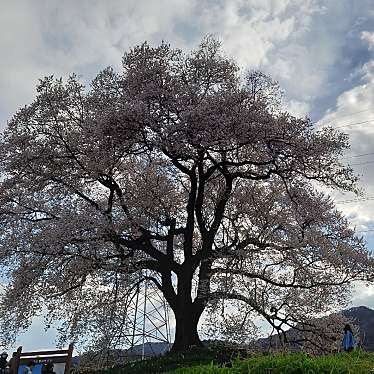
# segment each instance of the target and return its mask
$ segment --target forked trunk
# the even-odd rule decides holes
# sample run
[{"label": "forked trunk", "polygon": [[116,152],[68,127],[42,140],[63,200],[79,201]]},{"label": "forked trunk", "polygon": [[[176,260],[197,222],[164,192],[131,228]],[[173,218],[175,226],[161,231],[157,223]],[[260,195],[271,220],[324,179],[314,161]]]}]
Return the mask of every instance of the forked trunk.
[{"label": "forked trunk", "polygon": [[201,313],[196,313],[191,306],[190,308],[187,307],[183,310],[178,311],[174,312],[176,321],[176,325],[175,338],[174,343],[171,350],[173,352],[179,352],[188,350],[194,346],[202,347],[203,345],[198,335],[197,328],[198,323]]}]

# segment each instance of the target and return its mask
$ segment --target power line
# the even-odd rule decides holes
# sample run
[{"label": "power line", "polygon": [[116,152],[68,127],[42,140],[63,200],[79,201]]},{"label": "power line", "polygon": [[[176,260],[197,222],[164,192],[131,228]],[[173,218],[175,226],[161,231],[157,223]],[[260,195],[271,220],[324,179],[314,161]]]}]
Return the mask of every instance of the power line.
[{"label": "power line", "polygon": [[337,117],[339,118],[339,119],[353,116],[357,114],[359,114],[374,109],[374,106],[371,106],[367,108],[359,111],[353,112],[352,113]]},{"label": "power line", "polygon": [[[371,111],[369,110],[374,109],[374,106],[371,106],[366,109],[354,112],[346,115],[340,116],[338,117],[339,121],[341,118],[351,117],[357,114],[364,113],[362,112]],[[317,123],[320,121],[317,121],[313,123]],[[327,122],[326,120],[325,122]]]},{"label": "power line", "polygon": [[[333,126],[333,128],[341,128],[346,127],[355,126],[372,122],[374,122],[374,119],[369,119],[371,120],[367,120],[353,123],[344,123],[346,122],[341,123],[337,123],[338,126]],[[340,116],[336,119],[340,120],[340,119],[354,116],[354,115],[369,111],[369,110],[374,109],[374,106],[372,106],[366,109],[351,113],[346,115]],[[332,122],[334,121],[333,120],[329,121],[325,121],[319,124],[322,125],[324,126],[322,127],[328,127],[328,125],[323,125],[323,123]],[[313,124],[317,124],[321,121],[314,121]]]},{"label": "power line", "polygon": [[374,196],[368,196],[368,197],[353,199],[349,199],[345,200],[335,201],[335,204],[342,204],[358,202],[362,202],[372,200],[374,200]]},{"label": "power line", "polygon": [[374,163],[374,160],[369,161],[360,163],[352,164],[349,166],[356,166],[369,164]]},{"label": "power line", "polygon": [[362,233],[373,232],[374,230],[374,229],[370,229],[366,230],[354,231],[357,233]]},{"label": "power line", "polygon": [[[342,204],[357,203],[369,201],[374,201],[374,196],[366,196],[368,197],[360,198],[343,200],[339,201],[335,201],[335,204]],[[374,119],[367,120],[353,123],[344,123],[336,124],[339,126],[333,126],[334,129],[356,126],[370,123],[374,122]],[[342,158],[343,159],[348,159],[369,156],[374,154],[374,152],[362,153],[364,154],[353,155]],[[369,108],[349,114],[344,116],[340,116],[339,119],[353,116],[357,114],[366,112],[370,110],[374,107],[369,107]],[[360,163],[351,164],[351,166],[356,166],[370,164],[374,163],[374,160],[364,162]],[[374,232],[374,229],[370,229],[366,230],[355,231],[358,233],[363,233]]]},{"label": "power line", "polygon": [[[324,125],[320,128],[325,128],[332,127],[333,129],[337,129],[347,127],[353,127],[355,126],[369,123],[374,122],[374,119],[369,119],[371,120],[366,120],[364,121],[351,123],[347,124],[343,122],[343,124],[338,123],[336,124],[340,126]],[[312,122],[313,124],[317,124],[317,122]]]},{"label": "power line", "polygon": [[[346,127],[355,126],[369,123],[374,122],[374,119],[369,119],[371,120],[367,120],[353,123],[344,123],[344,122],[338,126],[333,126],[334,129]],[[374,109],[374,106],[369,107],[369,108],[355,112],[348,114],[349,115],[340,116],[339,119],[346,117],[351,117],[357,114],[369,111],[369,110]],[[364,154],[354,155],[341,158],[344,159],[348,159],[352,158],[361,157],[372,155],[374,155],[374,152],[370,152]],[[374,161],[370,161],[366,162],[353,164],[350,166],[356,166],[374,163]],[[317,122],[319,121],[315,122],[313,123],[319,123]]]},{"label": "power line", "polygon": [[334,129],[346,127],[350,127],[359,125],[368,123],[373,122],[374,122],[374,119],[370,119],[370,120],[348,124],[344,124],[339,126],[334,126]]},{"label": "power line", "polygon": [[370,153],[361,154],[348,156],[346,157],[341,158],[343,159],[348,159],[353,158],[362,157],[370,155],[374,155],[374,152],[370,152]]},{"label": "power line", "polygon": [[[333,127],[333,129],[343,128],[346,127],[350,127],[355,126],[372,122],[374,122],[374,119],[369,119],[371,120],[360,121],[362,122],[356,122],[348,124],[347,124],[343,122],[343,124],[339,123],[336,124],[340,126],[331,126],[325,125],[321,128]],[[315,125],[318,122],[314,122]]]}]

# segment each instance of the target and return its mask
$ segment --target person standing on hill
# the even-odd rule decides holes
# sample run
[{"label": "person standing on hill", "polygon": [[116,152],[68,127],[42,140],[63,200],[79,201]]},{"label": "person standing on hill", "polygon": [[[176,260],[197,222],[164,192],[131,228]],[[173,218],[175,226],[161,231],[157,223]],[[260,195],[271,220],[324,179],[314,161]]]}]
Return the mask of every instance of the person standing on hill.
[{"label": "person standing on hill", "polygon": [[349,352],[353,351],[354,348],[356,343],[355,342],[355,338],[354,338],[352,330],[349,324],[346,324],[344,328],[343,346],[344,351]]}]

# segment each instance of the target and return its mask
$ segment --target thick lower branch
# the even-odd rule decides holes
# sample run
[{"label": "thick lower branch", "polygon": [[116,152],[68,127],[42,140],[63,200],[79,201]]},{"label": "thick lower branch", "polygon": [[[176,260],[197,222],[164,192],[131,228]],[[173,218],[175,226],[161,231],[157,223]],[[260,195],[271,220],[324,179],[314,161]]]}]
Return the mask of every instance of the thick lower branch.
[{"label": "thick lower branch", "polygon": [[311,289],[316,287],[331,286],[338,286],[349,283],[350,279],[346,276],[341,280],[337,282],[332,281],[330,282],[313,282],[313,280],[310,280],[311,284],[305,284],[297,283],[294,276],[292,283],[280,282],[276,282],[274,279],[266,277],[264,274],[252,273],[237,269],[215,268],[211,270],[211,275],[223,273],[221,274],[239,275],[244,276],[248,278],[255,279],[259,279],[267,283],[278,287],[285,288],[307,289]]}]

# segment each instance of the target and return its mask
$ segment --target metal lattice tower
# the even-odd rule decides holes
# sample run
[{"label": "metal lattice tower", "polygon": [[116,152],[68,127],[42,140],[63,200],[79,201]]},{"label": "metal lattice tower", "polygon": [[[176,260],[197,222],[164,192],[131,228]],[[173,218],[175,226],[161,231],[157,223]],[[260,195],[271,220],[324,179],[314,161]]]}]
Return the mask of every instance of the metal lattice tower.
[{"label": "metal lattice tower", "polygon": [[146,348],[148,344],[152,354],[152,347],[149,343],[160,342],[170,344],[170,332],[169,309],[168,305],[162,294],[154,284],[145,276],[144,281],[136,287],[132,295],[128,298],[126,314],[126,337],[131,350],[136,346],[142,345],[142,350],[139,355],[142,360],[147,356]]}]

